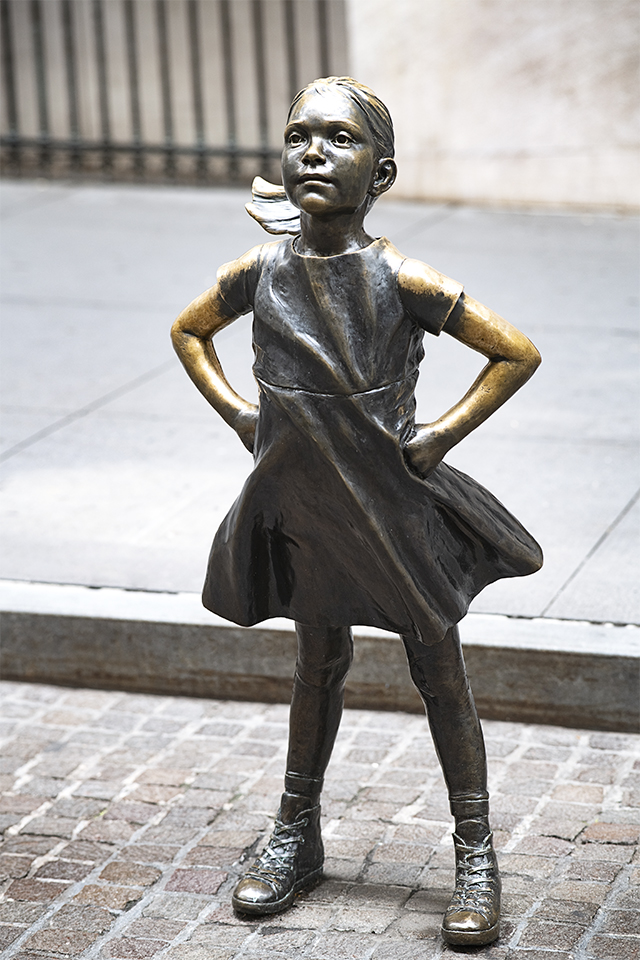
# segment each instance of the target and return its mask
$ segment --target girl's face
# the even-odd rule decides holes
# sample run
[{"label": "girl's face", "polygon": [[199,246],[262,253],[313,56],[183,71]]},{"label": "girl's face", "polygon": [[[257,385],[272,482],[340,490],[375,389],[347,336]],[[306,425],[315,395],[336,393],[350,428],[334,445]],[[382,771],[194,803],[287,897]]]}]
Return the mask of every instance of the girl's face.
[{"label": "girl's face", "polygon": [[296,104],[285,131],[285,144],[282,159],[283,184],[288,197],[295,206],[306,213],[320,218],[355,212],[361,206],[373,184],[378,167],[375,145],[364,116],[356,104],[341,92],[331,89],[320,91],[310,91]]}]

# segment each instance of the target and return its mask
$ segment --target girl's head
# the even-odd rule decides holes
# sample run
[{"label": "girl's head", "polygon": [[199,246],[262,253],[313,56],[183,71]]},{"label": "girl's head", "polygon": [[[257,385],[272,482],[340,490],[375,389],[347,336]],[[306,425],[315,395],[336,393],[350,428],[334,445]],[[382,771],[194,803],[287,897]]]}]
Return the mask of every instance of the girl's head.
[{"label": "girl's head", "polygon": [[323,218],[354,214],[364,215],[378,196],[393,184],[396,170],[393,158],[393,127],[387,109],[370,89],[349,78],[329,78],[316,81],[302,90],[294,100],[289,112],[282,158],[282,171],[284,188],[293,205],[310,216]]},{"label": "girl's head", "polygon": [[346,214],[364,215],[379,196],[393,184],[396,174],[393,127],[388,110],[371,89],[348,77],[330,77],[314,81],[297,94],[289,110],[282,161],[283,189],[279,190],[257,177],[253,183],[253,203],[247,205],[247,211],[271,233],[300,233],[299,211],[320,218]]}]

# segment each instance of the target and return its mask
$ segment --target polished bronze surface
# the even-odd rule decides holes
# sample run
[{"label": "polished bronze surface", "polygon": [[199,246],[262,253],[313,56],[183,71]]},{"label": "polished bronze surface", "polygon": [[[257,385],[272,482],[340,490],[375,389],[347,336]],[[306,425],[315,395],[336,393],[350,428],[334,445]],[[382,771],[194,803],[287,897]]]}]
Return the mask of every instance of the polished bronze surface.
[{"label": "polished bronze surface", "polygon": [[[193,382],[254,455],[254,470],[214,539],[203,596],[204,605],[242,626],[280,615],[297,621],[298,659],[292,699],[285,799],[298,796],[300,809],[315,810],[342,713],[344,685],[352,657],[351,624],[366,624],[398,632],[404,641],[412,678],[423,699],[457,822],[458,885],[442,931],[449,943],[488,943],[498,935],[499,879],[489,836],[485,746],[465,672],[456,625],[479,590],[496,579],[533,573],[543,563],[540,548],[513,516],[483,487],[441,460],[527,381],[541,360],[536,349],[520,331],[461,291],[462,286],[431,267],[401,255],[386,238],[373,239],[363,228],[368,209],[395,181],[392,122],[385,107],[369,89],[348,78],[331,78],[313,83],[294,99],[287,123],[282,161],[283,189],[258,181],[248,210],[270,232],[292,236],[259,246],[219,269],[217,284],[194,301],[177,319],[172,332],[175,348]],[[321,852],[307,863],[295,816],[281,813],[268,851],[234,893],[236,908],[257,913],[283,909],[320,868]],[[425,332],[436,336],[443,331],[486,357],[488,362],[462,399],[433,423],[415,424],[415,391]],[[253,309],[254,374],[260,391],[258,407],[241,398],[227,382],[212,343],[215,333]],[[471,804],[477,815],[460,817],[458,804]],[[283,876],[270,877],[274,862]],[[321,851],[319,835],[309,846]]]}]

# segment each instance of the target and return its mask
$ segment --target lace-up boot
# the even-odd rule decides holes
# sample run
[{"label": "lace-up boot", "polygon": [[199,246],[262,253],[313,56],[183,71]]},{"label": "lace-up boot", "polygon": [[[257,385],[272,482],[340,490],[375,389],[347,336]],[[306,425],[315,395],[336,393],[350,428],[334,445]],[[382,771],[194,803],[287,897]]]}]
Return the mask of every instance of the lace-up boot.
[{"label": "lace-up boot", "polygon": [[492,943],[499,936],[499,925],[501,882],[488,819],[488,800],[469,800],[465,801],[452,801],[451,805],[456,821],[456,831],[453,836],[456,859],[456,887],[442,925],[442,935],[445,942],[451,945],[482,945]]},{"label": "lace-up boot", "polygon": [[272,834],[263,852],[252,867],[237,885],[232,896],[232,905],[238,912],[258,915],[278,913],[290,906],[297,892],[311,885],[321,877],[324,858],[324,853],[320,829],[320,805],[310,806],[309,798],[285,792],[282,796],[281,804]]}]

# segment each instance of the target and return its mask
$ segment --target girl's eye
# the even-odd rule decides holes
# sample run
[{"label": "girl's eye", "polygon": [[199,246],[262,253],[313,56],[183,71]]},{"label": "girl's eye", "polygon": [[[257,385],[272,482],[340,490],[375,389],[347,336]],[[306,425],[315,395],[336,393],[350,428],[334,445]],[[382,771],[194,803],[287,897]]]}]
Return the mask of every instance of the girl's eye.
[{"label": "girl's eye", "polygon": [[337,134],[333,139],[336,144],[340,146],[348,146],[354,142],[352,138],[347,134],[343,132]]},{"label": "girl's eye", "polygon": [[292,146],[297,146],[301,145],[304,141],[304,139],[300,133],[296,132],[293,132],[288,135],[287,139],[287,143]]}]

